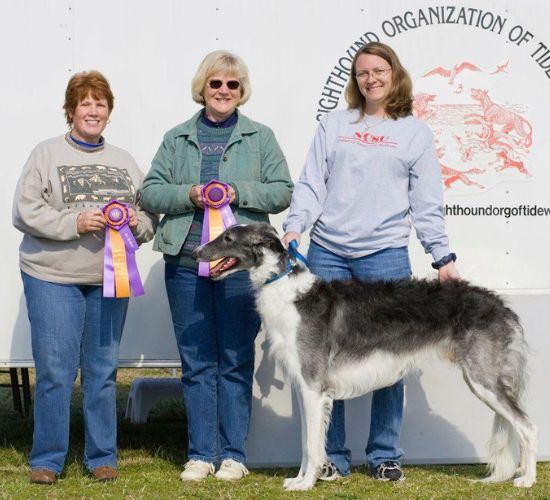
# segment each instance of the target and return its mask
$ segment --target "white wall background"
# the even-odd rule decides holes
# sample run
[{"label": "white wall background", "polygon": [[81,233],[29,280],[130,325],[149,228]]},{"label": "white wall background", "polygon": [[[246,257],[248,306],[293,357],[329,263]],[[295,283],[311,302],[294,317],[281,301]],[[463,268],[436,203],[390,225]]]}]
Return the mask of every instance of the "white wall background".
[{"label": "white wall background", "polygon": [[[0,366],[28,366],[32,361],[25,304],[17,263],[20,234],[11,226],[11,206],[15,185],[28,154],[39,141],[66,132],[61,106],[68,77],[84,69],[100,69],[110,80],[117,101],[106,133],[107,141],[131,151],[145,173],[165,131],[188,118],[197,108],[190,98],[190,81],[202,57],[212,50],[223,48],[238,52],[249,66],[254,94],[242,112],[272,127],[287,157],[294,179],[298,176],[315,129],[318,101],[330,71],[351,44],[369,30],[394,47],[413,76],[416,90],[436,94],[441,104],[472,104],[466,94],[455,95],[445,82],[420,78],[429,67],[466,59],[488,68],[480,75],[463,75],[464,87],[488,86],[496,100],[521,107],[533,125],[533,148],[521,157],[532,173],[528,179],[511,172],[491,177],[484,191],[457,184],[446,194],[446,202],[475,205],[546,202],[549,176],[547,171],[548,95],[550,80],[529,55],[546,35],[550,8],[543,0],[484,2],[484,9],[507,17],[507,29],[518,23],[535,35],[529,43],[519,46],[492,32],[470,26],[442,25],[418,28],[391,38],[382,36],[381,22],[398,14],[438,5],[430,2],[351,0],[337,4],[328,0],[305,0],[192,2],[184,0],[133,1],[3,0],[0,4],[0,59],[3,65],[0,87],[3,101],[0,131],[5,159],[1,188],[2,279],[0,309],[3,320],[0,336]],[[453,249],[459,254],[459,268],[467,280],[503,291],[522,318],[533,353],[531,394],[544,394],[550,361],[550,269],[544,256],[550,243],[549,218],[449,218],[448,227]],[[472,461],[481,460],[490,429],[490,414],[467,390],[456,371],[436,362],[418,376],[409,378],[402,444],[410,461]],[[261,334],[257,343],[257,367],[249,455],[252,463],[297,463],[299,426],[295,402],[280,373],[266,355],[265,339]],[[121,354],[122,365],[163,366],[179,364],[164,288],[162,259],[145,244],[137,258],[147,294],[131,301]],[[368,427],[368,397],[348,403],[348,439],[356,460],[361,460]],[[550,458],[549,402],[531,398],[528,406],[541,430],[540,458]],[[430,275],[429,259],[413,236],[411,243],[412,264],[417,276]],[[490,66],[511,59],[510,72],[490,80]],[[456,144],[448,143],[445,161],[461,167]],[[279,229],[284,215],[272,219]],[[477,1],[465,6],[480,9]]]}]

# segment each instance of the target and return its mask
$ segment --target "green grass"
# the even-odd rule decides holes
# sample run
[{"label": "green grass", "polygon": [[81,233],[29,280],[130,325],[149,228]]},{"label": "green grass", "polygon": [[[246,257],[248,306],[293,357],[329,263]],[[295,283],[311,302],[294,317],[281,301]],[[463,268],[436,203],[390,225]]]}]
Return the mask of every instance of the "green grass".
[{"label": "green grass", "polygon": [[[364,467],[355,468],[350,477],[331,483],[319,482],[312,492],[304,493],[287,493],[282,488],[282,479],[297,474],[297,469],[255,469],[244,479],[236,483],[221,482],[212,477],[200,483],[182,483],[178,478],[185,459],[185,415],[180,403],[169,403],[161,405],[153,411],[147,424],[133,425],[123,419],[127,394],[133,378],[145,376],[171,376],[169,370],[135,370],[125,369],[119,371],[118,395],[119,427],[119,459],[120,479],[113,483],[97,483],[89,477],[82,463],[83,429],[80,392],[77,385],[74,392],[71,428],[71,446],[65,471],[59,481],[53,486],[30,485],[28,481],[30,471],[27,461],[32,439],[32,419],[20,417],[13,409],[10,389],[0,389],[0,499],[40,498],[53,499],[173,499],[177,498],[216,499],[275,499],[279,498],[354,499],[502,499],[514,498],[550,499],[550,463],[538,464],[538,483],[530,490],[516,489],[510,483],[486,485],[472,483],[467,480],[483,477],[485,467],[478,465],[443,466],[406,466],[407,480],[401,483],[380,483],[369,477]],[[9,382],[9,376],[0,375],[2,382]]]}]

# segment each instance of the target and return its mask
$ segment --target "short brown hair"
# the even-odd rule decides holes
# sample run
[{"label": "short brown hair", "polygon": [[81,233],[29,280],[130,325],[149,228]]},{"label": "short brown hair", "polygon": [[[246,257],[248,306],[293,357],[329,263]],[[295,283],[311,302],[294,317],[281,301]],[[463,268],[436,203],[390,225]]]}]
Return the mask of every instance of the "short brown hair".
[{"label": "short brown hair", "polygon": [[65,101],[63,107],[68,126],[72,125],[73,116],[77,106],[83,100],[89,95],[96,99],[106,99],[110,114],[114,105],[114,97],[107,79],[103,74],[95,70],[90,71],[85,71],[74,74],[70,79],[67,86],[65,94]]},{"label": "short brown hair", "polygon": [[392,69],[392,82],[390,91],[383,104],[385,112],[390,118],[395,119],[411,115],[413,107],[412,82],[407,70],[403,67],[395,51],[387,45],[379,42],[370,42],[360,48],[354,57],[352,64],[352,72],[345,91],[345,96],[349,109],[359,109],[361,114],[361,120],[364,114],[364,97],[361,93],[356,78],[356,63],[358,58],[363,54],[370,54],[378,56],[382,58],[389,64]]},{"label": "short brown hair", "polygon": [[247,102],[251,94],[251,90],[248,69],[243,60],[235,54],[222,50],[218,50],[207,54],[201,63],[192,81],[192,97],[195,102],[204,105],[203,91],[209,78],[215,74],[220,73],[238,78],[240,83],[241,95],[238,106]]}]

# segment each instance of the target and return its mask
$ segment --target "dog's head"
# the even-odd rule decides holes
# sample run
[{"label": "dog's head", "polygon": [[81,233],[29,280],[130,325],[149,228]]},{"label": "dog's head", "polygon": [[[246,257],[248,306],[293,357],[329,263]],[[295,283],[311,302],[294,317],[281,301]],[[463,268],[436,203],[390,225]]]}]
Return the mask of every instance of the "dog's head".
[{"label": "dog's head", "polygon": [[273,271],[265,268],[264,272],[275,272],[286,253],[276,231],[271,225],[264,223],[262,224],[238,225],[230,227],[215,239],[208,243],[197,248],[193,253],[193,257],[200,262],[208,262],[220,260],[210,271],[210,278],[216,280],[222,279],[238,270],[247,270],[253,272],[263,267],[271,267]]}]

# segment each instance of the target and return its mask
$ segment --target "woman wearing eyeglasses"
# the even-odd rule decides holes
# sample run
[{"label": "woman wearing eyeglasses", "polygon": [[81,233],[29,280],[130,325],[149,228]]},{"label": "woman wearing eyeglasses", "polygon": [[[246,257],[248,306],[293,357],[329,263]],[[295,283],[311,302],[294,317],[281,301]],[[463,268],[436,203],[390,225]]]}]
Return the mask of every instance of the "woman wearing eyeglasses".
[{"label": "woman wearing eyeglasses", "polygon": [[249,99],[251,91],[247,67],[238,56],[224,51],[215,51],[205,57],[192,81],[192,100],[205,106],[189,120],[168,131],[155,157],[142,189],[142,204],[150,211],[164,215],[156,234],[154,249],[164,253],[166,286],[176,338],[182,362],[184,399],[188,424],[188,460],[180,477],[184,480],[200,480],[215,472],[214,463],[222,462],[215,476],[223,480],[237,480],[247,474],[245,447],[249,424],[254,366],[254,342],[260,322],[254,307],[248,273],[238,272],[221,281],[213,281],[207,276],[199,276],[192,252],[201,242],[204,214],[203,187],[215,179],[227,186],[229,205],[237,223],[268,222],[268,214],[281,212],[289,206],[292,190],[292,183],[285,158],[271,129],[242,115],[237,108]]},{"label": "woman wearing eyeglasses", "polygon": [[[299,234],[312,227],[308,259],[311,270],[325,280],[359,279],[364,281],[409,279],[411,275],[407,246],[412,224],[426,252],[432,255],[440,280],[460,279],[454,264],[456,256],[450,252],[444,224],[442,182],[432,134],[427,125],[412,116],[412,85],[410,77],[391,48],[384,44],[375,42],[364,45],[355,55],[352,66],[352,74],[346,89],[348,109],[332,112],[321,120],[299,181],[295,187],[288,218],[283,226],[286,232],[282,242],[301,239]],[[393,386],[375,391],[372,400],[370,433],[366,450],[368,466],[374,477],[381,480],[403,480],[404,476],[401,466],[403,451],[398,447],[403,409],[403,384],[401,380]],[[332,480],[350,473],[351,452],[345,447],[344,402],[335,400],[326,443],[328,462],[321,473],[321,479]],[[344,362],[335,352],[334,363]]]}]

